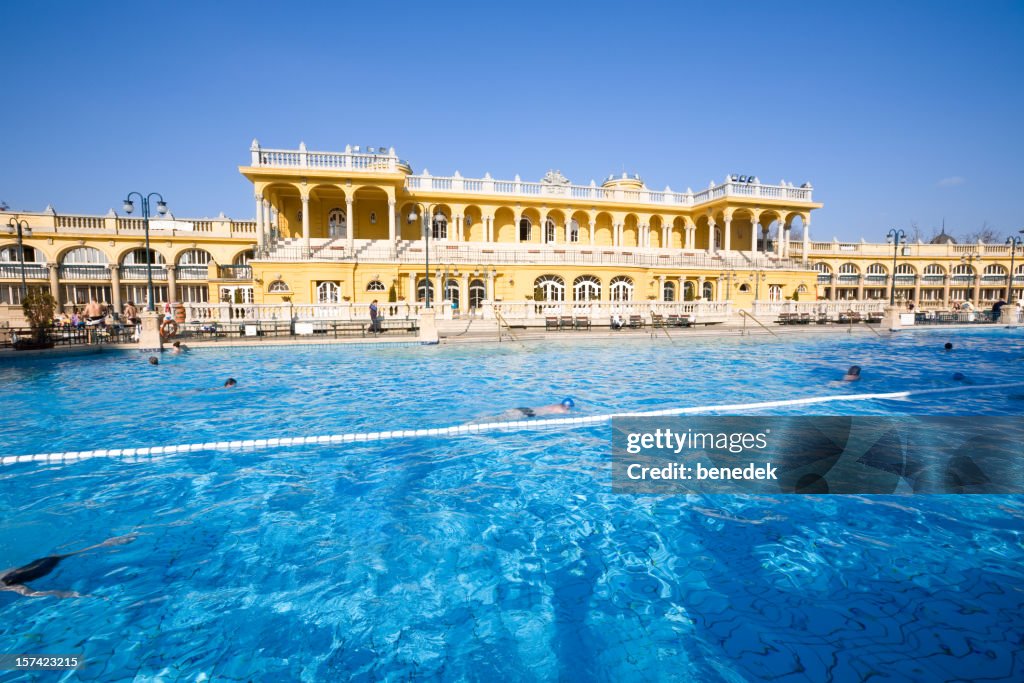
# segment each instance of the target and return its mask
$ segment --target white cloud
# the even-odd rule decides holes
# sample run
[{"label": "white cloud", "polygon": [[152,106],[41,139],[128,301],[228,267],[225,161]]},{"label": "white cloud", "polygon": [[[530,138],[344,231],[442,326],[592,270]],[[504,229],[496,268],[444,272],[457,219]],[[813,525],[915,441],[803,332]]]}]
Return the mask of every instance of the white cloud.
[{"label": "white cloud", "polygon": [[937,187],[951,187],[961,185],[965,183],[966,179],[960,176],[953,176],[940,179],[937,183]]}]

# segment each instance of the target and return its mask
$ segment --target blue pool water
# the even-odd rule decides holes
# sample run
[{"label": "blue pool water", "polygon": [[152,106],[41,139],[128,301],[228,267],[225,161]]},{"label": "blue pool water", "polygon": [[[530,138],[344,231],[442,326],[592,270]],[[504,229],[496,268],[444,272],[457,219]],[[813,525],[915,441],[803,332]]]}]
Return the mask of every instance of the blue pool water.
[{"label": "blue pool water", "polygon": [[[0,591],[0,653],[83,653],[89,665],[66,680],[726,680],[1024,680],[1024,503],[1019,496],[632,496],[611,494],[609,425],[585,428],[167,456],[139,462],[100,458],[62,465],[20,464],[0,467],[0,570],[135,532],[136,541],[68,558],[32,587],[89,594],[78,599],[30,598]],[[458,347],[305,347],[197,350],[150,367],[136,354],[109,353],[89,358],[0,362],[0,455],[444,426],[574,396],[581,415],[846,393],[850,387],[829,385],[852,363],[864,367],[858,393],[951,386],[958,370],[977,383],[1024,381],[1024,332],[984,330],[951,333],[912,332],[889,339],[808,335],[784,339],[651,340]],[[1024,389],[929,396],[907,401],[817,405],[814,414],[1021,415]],[[228,375],[239,379],[239,389],[216,389]],[[30,680],[27,674],[0,673],[0,679]],[[800,414],[808,408],[792,407],[770,413]]]}]

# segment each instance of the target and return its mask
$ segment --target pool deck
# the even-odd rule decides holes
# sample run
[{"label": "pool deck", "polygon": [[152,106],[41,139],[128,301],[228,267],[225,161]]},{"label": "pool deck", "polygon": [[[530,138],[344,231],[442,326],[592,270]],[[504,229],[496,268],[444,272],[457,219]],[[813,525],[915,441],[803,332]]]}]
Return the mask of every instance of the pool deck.
[{"label": "pool deck", "polygon": [[[678,328],[651,328],[613,330],[605,327],[588,330],[547,331],[540,327],[502,331],[499,339],[498,329],[493,321],[450,321],[439,330],[440,345],[465,344],[504,344],[522,342],[618,339],[635,342],[656,341],[684,342],[688,339],[751,337],[793,337],[824,334],[845,335],[889,336],[903,332],[924,331],[950,331],[980,329],[1003,329],[1004,325],[961,324],[957,325],[930,325],[904,328],[894,332],[877,325],[860,324],[850,325],[801,325],[797,326],[769,324],[766,328],[737,321],[700,327]],[[363,346],[419,346],[424,344],[414,336],[388,337],[328,338],[318,337],[247,337],[212,340],[181,340],[190,349],[215,348],[350,345]],[[10,348],[0,349],[0,360],[21,358],[89,356],[107,352],[136,352],[142,354],[154,354],[154,350],[143,350],[132,344],[107,344],[90,346],[58,346],[52,349],[25,351],[16,351]],[[162,351],[170,352],[169,343]]]}]

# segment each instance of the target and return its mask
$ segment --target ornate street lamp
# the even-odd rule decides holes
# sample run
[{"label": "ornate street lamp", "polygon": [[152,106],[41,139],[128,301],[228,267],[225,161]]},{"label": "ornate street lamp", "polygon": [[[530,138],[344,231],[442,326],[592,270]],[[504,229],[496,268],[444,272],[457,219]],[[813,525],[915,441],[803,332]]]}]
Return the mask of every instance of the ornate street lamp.
[{"label": "ornate street lamp", "polygon": [[151,313],[155,311],[152,272],[153,253],[150,248],[149,226],[150,210],[150,201],[154,196],[158,198],[157,205],[157,212],[162,216],[167,214],[167,204],[159,193],[154,192],[144,196],[138,192],[129,192],[123,203],[123,208],[126,214],[131,214],[134,209],[134,204],[131,199],[133,195],[137,196],[142,204],[142,214],[145,233],[145,238],[147,254],[147,276],[148,298],[147,310]]},{"label": "ornate street lamp", "polygon": [[893,228],[887,234],[887,242],[894,245],[894,251],[892,277],[890,289],[890,307],[895,306],[896,273],[897,263],[897,258],[901,241],[905,244],[906,238],[905,232],[901,229]]},{"label": "ornate street lamp", "polygon": [[[429,242],[431,234],[430,210],[423,210],[422,214],[423,218],[422,233],[425,240],[425,271],[426,275],[425,296],[425,308],[431,308],[431,286],[429,264]],[[408,217],[408,221],[411,223],[417,220],[419,216],[413,208]],[[437,222],[446,218],[439,211],[433,215],[433,221]],[[423,209],[423,204],[415,204],[417,208]],[[436,205],[432,208],[436,209]]]},{"label": "ornate street lamp", "polygon": [[[1016,251],[1024,241],[1020,236],[1012,236],[1006,239],[1006,244],[1010,246],[1011,256],[1011,262],[1008,283],[1008,304],[1011,305],[1014,303],[1014,292],[1013,288],[1015,256]],[[1019,232],[1024,234],[1024,229]]]},{"label": "ornate street lamp", "polygon": [[21,301],[24,302],[27,295],[27,290],[25,266],[23,236],[31,236],[32,232],[27,220],[17,220],[12,217],[8,223],[8,227],[17,232],[21,279]]}]

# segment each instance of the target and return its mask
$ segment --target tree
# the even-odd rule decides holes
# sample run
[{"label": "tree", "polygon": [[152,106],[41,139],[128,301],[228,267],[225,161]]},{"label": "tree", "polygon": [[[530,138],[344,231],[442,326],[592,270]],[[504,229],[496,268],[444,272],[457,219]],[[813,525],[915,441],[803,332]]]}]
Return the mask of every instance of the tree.
[{"label": "tree", "polygon": [[985,219],[977,231],[965,233],[962,240],[966,243],[972,243],[983,242],[989,244],[1002,243],[1005,238],[1001,232],[992,226]]},{"label": "tree", "polygon": [[45,341],[45,331],[52,323],[57,305],[56,301],[49,291],[41,290],[29,290],[22,303],[24,315],[32,331],[36,343],[41,343]]}]

